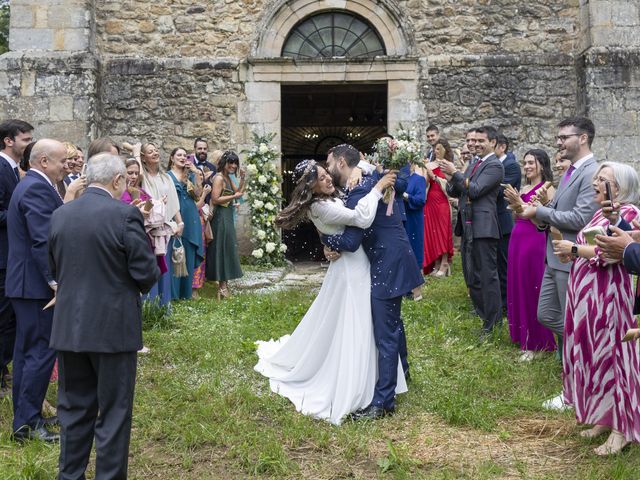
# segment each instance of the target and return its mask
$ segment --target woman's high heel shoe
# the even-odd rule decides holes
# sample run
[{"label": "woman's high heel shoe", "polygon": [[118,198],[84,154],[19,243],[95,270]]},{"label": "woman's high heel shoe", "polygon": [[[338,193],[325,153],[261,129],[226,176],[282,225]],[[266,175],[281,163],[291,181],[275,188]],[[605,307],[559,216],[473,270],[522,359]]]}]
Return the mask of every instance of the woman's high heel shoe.
[{"label": "woman's high heel shoe", "polygon": [[227,299],[230,297],[230,294],[228,290],[228,287],[219,287],[218,290],[217,294],[217,298],[218,300]]},{"label": "woman's high heel shoe", "polygon": [[440,269],[433,275],[434,277],[439,278],[447,277],[451,275],[451,266],[449,265],[447,265],[444,271]]}]

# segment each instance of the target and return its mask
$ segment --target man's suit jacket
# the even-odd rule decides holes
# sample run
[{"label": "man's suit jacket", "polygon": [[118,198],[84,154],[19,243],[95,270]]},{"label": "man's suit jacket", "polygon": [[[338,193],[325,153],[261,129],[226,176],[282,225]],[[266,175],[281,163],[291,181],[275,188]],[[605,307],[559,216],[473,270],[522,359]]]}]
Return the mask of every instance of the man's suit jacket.
[{"label": "man's suit jacket", "polygon": [[[625,248],[622,261],[624,266],[629,273],[636,275],[640,275],[640,243],[635,242],[630,244]],[[621,217],[618,226],[622,231],[629,231],[634,230],[632,226]],[[640,298],[637,286],[636,291],[633,314],[640,314]]]},{"label": "man's suit jacket", "polygon": [[[474,238],[484,238],[499,239],[501,235],[498,223],[497,207],[496,202],[504,176],[504,167],[495,155],[491,155],[476,168],[476,162],[468,167],[464,174],[456,171],[447,185],[447,192],[450,196],[459,198],[459,224],[466,228],[471,225]],[[467,188],[466,179],[470,179]],[[469,201],[471,205],[470,212],[468,207]]]},{"label": "man's suit jacket", "polygon": [[[512,211],[507,208],[508,204],[504,196],[504,190],[501,186],[497,200],[497,211],[500,230],[502,236],[508,235],[513,231],[514,223]],[[502,163],[504,170],[504,178],[502,183],[509,184],[519,191],[521,186],[521,181],[522,175],[520,167],[514,155],[510,151],[505,159]]]},{"label": "man's suit jacket", "polygon": [[6,159],[0,156],[0,269],[7,269],[7,262],[9,246],[8,239],[7,220],[9,205],[13,192],[19,181],[14,171]]},{"label": "man's suit jacket", "polygon": [[[562,178],[554,198],[549,207],[542,206],[537,208],[536,218],[545,224],[557,228],[562,234],[564,239],[575,242],[577,234],[591,219],[599,206],[596,201],[592,185],[592,178],[598,167],[595,158],[591,158],[574,171],[566,184],[562,185]],[[553,251],[551,235],[547,235],[546,261],[548,266],[554,269],[568,272],[571,267],[570,263],[562,264]]]},{"label": "man's suit jacket", "polygon": [[48,283],[54,279],[49,270],[47,244],[51,214],[64,203],[53,186],[41,175],[31,169],[16,187],[10,201],[7,221],[8,225],[9,253],[7,264],[6,296],[10,298],[17,298],[46,300],[52,298],[53,292]]},{"label": "man's suit jacket", "polygon": [[[361,244],[368,257],[371,265],[372,291],[372,297],[384,300],[399,297],[406,294],[424,282],[422,274],[410,245],[400,214],[394,203],[392,216],[386,215],[388,205],[381,201],[378,206],[374,221],[370,228],[365,230],[355,227],[346,227],[344,233],[330,236],[323,236],[323,242],[334,250],[354,252]],[[357,205],[358,201],[372,189],[379,176],[375,175],[363,177],[361,184],[352,189],[347,196],[346,207],[353,209]]]},{"label": "man's suit jacket", "polygon": [[57,297],[50,343],[51,348],[61,351],[108,353],[133,352],[142,348],[141,293],[147,293],[160,277],[160,272],[144,229],[143,217],[137,208],[114,199],[104,190],[90,186],[82,196],[58,209],[52,217],[49,239],[49,261],[52,272],[58,283]]}]

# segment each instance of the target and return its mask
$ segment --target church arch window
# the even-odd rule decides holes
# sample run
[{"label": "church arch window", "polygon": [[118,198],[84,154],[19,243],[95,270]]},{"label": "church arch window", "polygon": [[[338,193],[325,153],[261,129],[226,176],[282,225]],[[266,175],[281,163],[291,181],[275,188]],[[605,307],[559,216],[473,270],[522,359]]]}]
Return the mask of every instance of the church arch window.
[{"label": "church arch window", "polygon": [[386,55],[386,50],[382,39],[373,26],[363,18],[348,12],[327,11],[313,15],[302,20],[289,32],[282,49],[282,56],[303,59],[330,58],[335,57],[360,58],[371,58],[381,55]]}]

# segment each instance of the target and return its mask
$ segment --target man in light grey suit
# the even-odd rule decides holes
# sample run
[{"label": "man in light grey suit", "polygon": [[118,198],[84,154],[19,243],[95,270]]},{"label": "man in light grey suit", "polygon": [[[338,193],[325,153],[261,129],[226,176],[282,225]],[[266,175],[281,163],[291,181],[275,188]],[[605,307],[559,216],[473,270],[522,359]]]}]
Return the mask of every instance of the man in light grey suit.
[{"label": "man in light grey suit", "polygon": [[[541,226],[557,228],[565,240],[575,241],[577,234],[591,219],[599,206],[596,202],[592,185],[592,179],[597,169],[597,163],[590,148],[595,135],[595,127],[590,119],[583,117],[573,117],[563,120],[558,126],[559,130],[556,141],[561,158],[571,160],[571,165],[560,181],[555,196],[547,206],[527,207],[522,214],[523,217],[535,219]],[[541,287],[538,308],[538,321],[558,335],[558,348],[562,349],[562,337],[564,328],[566,293],[571,263],[562,264],[553,252],[551,235],[547,235],[546,260],[546,267]],[[561,395],[546,403],[549,408],[563,408]]]},{"label": "man in light grey suit", "polygon": [[485,336],[501,323],[501,303],[500,286],[497,267],[497,246],[500,235],[496,205],[497,199],[504,176],[504,168],[495,153],[498,132],[492,127],[483,127],[475,129],[476,137],[476,152],[479,158],[474,164],[469,166],[463,174],[457,171],[454,164],[445,160],[437,162],[447,178],[447,194],[460,199],[458,221],[462,228],[462,242],[461,253],[463,261],[465,278],[475,310],[483,321],[481,338]]}]

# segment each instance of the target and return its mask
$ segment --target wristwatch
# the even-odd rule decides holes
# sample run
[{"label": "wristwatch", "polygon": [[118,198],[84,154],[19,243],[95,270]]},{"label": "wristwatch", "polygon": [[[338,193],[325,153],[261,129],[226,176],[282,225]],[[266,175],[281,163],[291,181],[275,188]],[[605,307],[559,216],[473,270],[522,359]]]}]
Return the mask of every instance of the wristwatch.
[{"label": "wristwatch", "polygon": [[578,245],[574,243],[571,248],[571,254],[575,256],[578,256]]}]

